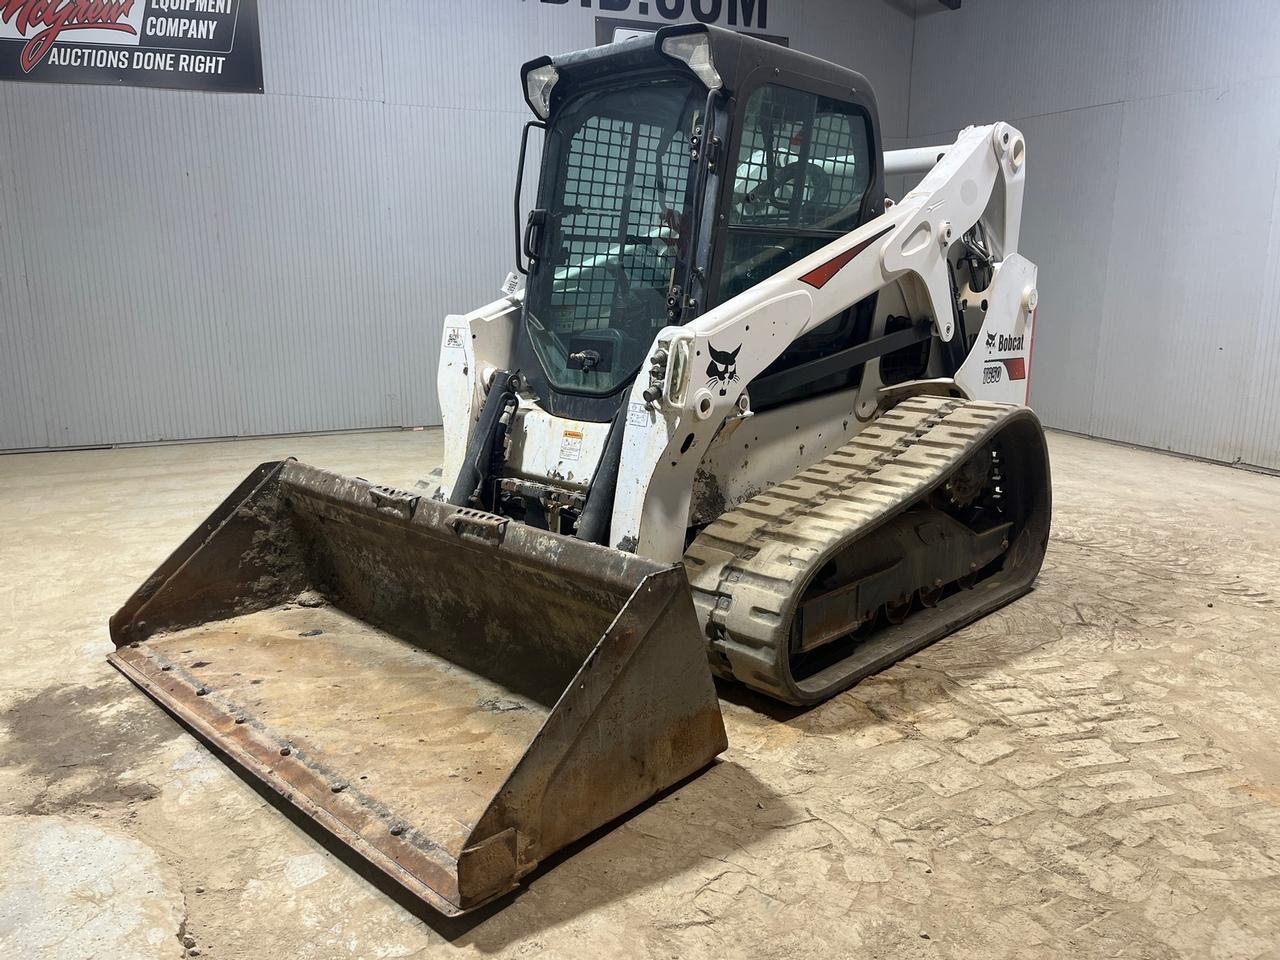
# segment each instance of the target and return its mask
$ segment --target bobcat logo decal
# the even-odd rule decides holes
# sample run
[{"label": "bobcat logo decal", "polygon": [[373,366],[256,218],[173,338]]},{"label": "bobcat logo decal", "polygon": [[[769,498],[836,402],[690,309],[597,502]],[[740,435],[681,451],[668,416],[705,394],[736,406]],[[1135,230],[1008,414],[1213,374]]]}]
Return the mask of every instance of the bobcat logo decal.
[{"label": "bobcat logo decal", "polygon": [[717,350],[713,345],[707,344],[711,359],[707,369],[708,380],[706,385],[711,386],[719,385],[719,396],[726,396],[728,383],[735,382],[739,379],[736,369],[736,359],[741,349],[741,344],[731,351]]},{"label": "bobcat logo decal", "polygon": [[992,332],[986,333],[986,348],[988,352],[995,348],[997,340],[997,335]]}]

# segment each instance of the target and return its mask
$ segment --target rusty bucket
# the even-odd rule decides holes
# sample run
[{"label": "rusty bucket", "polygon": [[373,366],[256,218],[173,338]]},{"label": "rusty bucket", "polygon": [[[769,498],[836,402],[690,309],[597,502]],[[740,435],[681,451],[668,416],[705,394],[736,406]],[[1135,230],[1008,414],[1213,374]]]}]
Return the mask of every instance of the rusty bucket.
[{"label": "rusty bucket", "polygon": [[162,565],[111,620],[114,665],[224,757],[403,887],[446,915],[466,912],[513,889],[542,859],[709,764],[727,742],[684,571],[676,564],[664,564],[288,461],[262,465]]}]

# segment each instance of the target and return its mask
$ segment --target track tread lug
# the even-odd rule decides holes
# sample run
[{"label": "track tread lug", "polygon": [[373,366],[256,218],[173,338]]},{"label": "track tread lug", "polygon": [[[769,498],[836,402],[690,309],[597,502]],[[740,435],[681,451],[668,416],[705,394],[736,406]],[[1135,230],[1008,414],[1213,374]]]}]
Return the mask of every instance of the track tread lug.
[{"label": "track tread lug", "polygon": [[1018,408],[1007,405],[936,397],[915,397],[902,402],[819,461],[793,477],[744,502],[709,524],[690,546],[688,570],[701,620],[713,626],[717,651],[727,654],[737,650],[736,678],[773,696],[783,696],[787,687],[782,678],[768,672],[779,659],[779,645],[789,642],[790,613],[809,579],[808,572],[836,550],[860,536],[863,528],[895,513],[894,506],[921,495]]}]

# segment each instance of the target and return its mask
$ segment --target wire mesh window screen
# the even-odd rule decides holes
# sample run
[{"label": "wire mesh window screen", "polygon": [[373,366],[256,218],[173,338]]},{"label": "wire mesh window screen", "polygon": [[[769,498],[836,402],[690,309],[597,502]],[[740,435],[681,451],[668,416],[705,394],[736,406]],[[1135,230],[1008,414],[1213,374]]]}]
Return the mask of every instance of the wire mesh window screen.
[{"label": "wire mesh window screen", "polygon": [[[871,164],[867,116],[855,105],[778,85],[764,85],[751,93],[746,105],[734,173],[734,192],[728,227],[722,246],[718,303],[724,302],[817,251],[859,224],[870,180]],[[871,314],[855,305],[841,312],[789,346],[751,385],[753,405],[762,410],[858,384],[862,373],[861,365],[784,385],[770,376],[799,367],[867,339]]]},{"label": "wire mesh window screen", "polygon": [[600,395],[613,392],[632,377],[644,359],[657,331],[667,323],[667,297],[688,240],[685,234],[691,219],[692,135],[706,101],[706,92],[684,77],[628,81],[624,77],[574,94],[554,115],[545,143],[539,198],[545,210],[541,230],[532,236],[538,251],[526,291],[526,329],[548,380],[557,389]]},{"label": "wire mesh window screen", "polygon": [[551,297],[551,325],[560,334],[608,328],[616,297],[659,294],[664,308],[654,320],[662,318],[684,219],[685,193],[690,167],[690,143],[683,129],[673,133],[653,124],[604,116],[591,117],[573,136],[568,152],[564,194],[565,212],[560,222],[561,262],[556,266]]},{"label": "wire mesh window screen", "polygon": [[845,231],[855,226],[869,182],[870,163],[865,116],[853,105],[777,85],[764,85],[752,93],[746,107],[735,175],[735,187],[731,224],[836,230]]},{"label": "wire mesh window screen", "polygon": [[870,179],[871,162],[866,117],[857,106],[771,83],[758,88],[748,97],[736,160],[733,201],[723,250],[718,302],[723,302],[828,244],[833,238],[857,226]]}]

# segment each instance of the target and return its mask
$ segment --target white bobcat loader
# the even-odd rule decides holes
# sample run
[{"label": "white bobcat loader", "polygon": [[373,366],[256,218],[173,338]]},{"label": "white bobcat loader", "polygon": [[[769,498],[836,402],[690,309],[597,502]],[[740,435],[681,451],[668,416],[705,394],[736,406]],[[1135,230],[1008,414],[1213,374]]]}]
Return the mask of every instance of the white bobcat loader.
[{"label": "white bobcat loader", "polygon": [[[712,673],[792,704],[814,704],[1030,590],[1045,553],[1051,505],[1044,433],[1026,403],[1036,308],[1036,267],[1017,253],[1025,164],[1024,137],[1007,123],[965,129],[950,146],[883,153],[873,92],[862,75],[775,44],[693,24],[524,66],[521,78],[542,139],[538,196],[516,245],[524,289],[445,323],[439,374],[446,457],[435,494],[383,487],[290,461],[262,465],[112,618],[113,663],[232,762],[393,880],[444,913],[466,912],[511,890],[545,857],[706,766],[726,745]],[[924,173],[920,184],[894,205],[885,196],[885,175]]]}]

